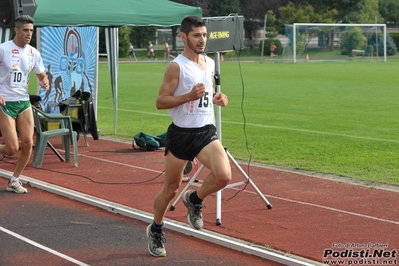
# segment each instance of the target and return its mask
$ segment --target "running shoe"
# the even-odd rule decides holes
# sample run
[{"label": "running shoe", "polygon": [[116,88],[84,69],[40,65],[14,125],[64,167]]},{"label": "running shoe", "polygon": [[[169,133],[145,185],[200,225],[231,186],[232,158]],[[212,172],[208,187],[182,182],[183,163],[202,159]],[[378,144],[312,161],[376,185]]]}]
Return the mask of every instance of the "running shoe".
[{"label": "running shoe", "polygon": [[14,182],[9,182],[9,185],[7,187],[7,191],[9,191],[14,192],[19,194],[26,193],[27,193],[27,189],[23,187],[21,182],[19,181],[12,181]]},{"label": "running shoe", "polygon": [[164,237],[164,232],[160,233],[154,232],[151,231],[151,225],[152,227],[151,223],[146,229],[146,233],[149,241],[148,246],[148,250],[150,254],[156,257],[162,257],[166,256],[166,251],[164,245],[165,242],[166,244],[166,240]]},{"label": "running shoe", "polygon": [[203,227],[203,221],[202,212],[203,204],[192,204],[189,199],[191,194],[195,191],[186,191],[183,196],[183,202],[185,206],[186,206],[188,210],[187,213],[187,218],[189,223],[194,229],[201,230]]}]

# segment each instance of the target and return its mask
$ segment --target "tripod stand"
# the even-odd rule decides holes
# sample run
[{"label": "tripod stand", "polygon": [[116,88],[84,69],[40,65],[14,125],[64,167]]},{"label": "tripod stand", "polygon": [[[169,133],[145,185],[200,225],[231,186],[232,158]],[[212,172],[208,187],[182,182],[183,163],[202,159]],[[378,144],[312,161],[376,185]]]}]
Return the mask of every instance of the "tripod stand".
[{"label": "tripod stand", "polygon": [[[241,185],[246,184],[244,183],[249,182],[255,190],[258,195],[264,200],[268,209],[272,209],[272,206],[268,200],[264,196],[254,183],[241,167],[235,160],[225,146],[225,151],[229,159],[240,171],[246,179],[246,181],[242,181],[230,184],[224,188],[230,188]],[[202,186],[198,182],[197,178],[205,166],[201,164],[201,165],[195,174],[191,178],[171,206],[169,207],[172,212],[180,199],[187,189],[191,186]],[[215,55],[215,76],[216,92],[220,92],[220,54],[218,51]],[[217,133],[220,141],[222,144],[221,119],[221,107],[217,105],[215,117]],[[216,194],[216,225],[221,225],[221,189]]]}]

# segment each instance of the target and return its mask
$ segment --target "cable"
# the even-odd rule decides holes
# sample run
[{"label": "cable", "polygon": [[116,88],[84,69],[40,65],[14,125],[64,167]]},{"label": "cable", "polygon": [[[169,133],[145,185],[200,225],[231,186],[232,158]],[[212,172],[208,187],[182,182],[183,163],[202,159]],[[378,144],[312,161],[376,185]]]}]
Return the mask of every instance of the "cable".
[{"label": "cable", "polygon": [[[77,177],[80,177],[88,180],[96,184],[116,185],[135,185],[147,183],[157,179],[158,178],[166,171],[164,169],[161,173],[154,177],[147,180],[136,182],[105,182],[97,181],[87,176],[82,175],[78,174],[72,174],[54,170],[44,168],[40,168],[40,170],[42,170],[55,173],[59,173]],[[2,161],[9,164],[14,164],[15,166],[15,162],[11,162],[4,159],[19,159],[16,157],[11,157],[3,155],[4,156],[0,158],[0,161]],[[26,167],[34,168],[36,167],[29,165]]]},{"label": "cable", "polygon": [[[252,154],[249,148],[248,137],[246,129],[246,118],[244,110],[245,89],[245,87],[242,72],[240,57],[241,53],[239,49],[238,52],[238,62],[240,75],[242,87],[241,109],[243,120],[243,129],[245,137],[246,148],[249,155],[249,158],[247,168],[247,174],[249,179],[250,179],[250,167],[252,159]],[[233,196],[224,200],[228,201],[236,197],[239,193],[243,191],[247,188],[249,181],[250,180],[247,180],[244,187],[236,192]]]},{"label": "cable", "polygon": [[246,129],[246,118],[244,110],[245,89],[245,87],[244,82],[242,76],[242,71],[240,59],[240,52],[238,55],[238,61],[240,73],[242,88],[242,95],[241,110],[243,118],[243,129],[245,137],[246,148],[249,155],[248,168],[247,173],[248,171],[248,176],[250,171],[250,166],[252,159],[252,154],[249,148],[248,137]]}]

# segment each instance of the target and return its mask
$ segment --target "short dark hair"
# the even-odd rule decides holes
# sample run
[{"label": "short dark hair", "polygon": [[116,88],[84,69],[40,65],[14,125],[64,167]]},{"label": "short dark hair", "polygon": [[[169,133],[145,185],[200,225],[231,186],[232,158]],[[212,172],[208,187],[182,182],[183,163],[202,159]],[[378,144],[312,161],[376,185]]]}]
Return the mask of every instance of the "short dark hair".
[{"label": "short dark hair", "polygon": [[34,20],[31,16],[27,15],[20,15],[22,16],[18,16],[15,21],[15,24],[17,28],[21,27],[21,25],[26,24],[34,24]]},{"label": "short dark hair", "polygon": [[186,34],[187,34],[191,31],[193,27],[201,27],[206,26],[206,22],[201,18],[197,16],[187,16],[182,20],[180,28],[180,31]]}]

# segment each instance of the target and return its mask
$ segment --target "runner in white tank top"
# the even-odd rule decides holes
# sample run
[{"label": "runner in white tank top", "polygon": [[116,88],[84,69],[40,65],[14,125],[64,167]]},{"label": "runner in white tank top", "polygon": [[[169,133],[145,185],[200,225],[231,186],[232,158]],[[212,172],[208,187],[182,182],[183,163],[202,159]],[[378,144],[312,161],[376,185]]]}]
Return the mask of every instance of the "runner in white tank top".
[{"label": "runner in white tank top", "polygon": [[173,119],[174,124],[180,127],[190,128],[201,127],[210,124],[214,124],[213,105],[213,83],[215,64],[211,58],[201,55],[206,63],[206,67],[202,68],[197,64],[187,58],[183,55],[179,55],[172,61],[178,64],[180,68],[179,83],[173,95],[177,96],[189,93],[194,86],[199,83],[205,83],[205,95],[197,100],[184,103],[176,107],[169,109],[169,114]]},{"label": "runner in white tank top", "polygon": [[218,138],[214,122],[214,115],[213,104],[223,107],[227,105],[228,100],[226,95],[219,92],[214,95],[213,82],[215,63],[211,58],[203,55],[206,46],[207,32],[205,21],[195,15],[183,18],[180,29],[180,37],[184,43],[184,50],[174,61],[170,63],[165,71],[164,77],[160,87],[156,103],[157,109],[167,109],[174,122],[168,127],[167,136],[167,143],[165,149],[165,171],[164,186],[154,199],[154,222],[148,226],[146,231],[148,238],[148,250],[152,256],[167,256],[164,244],[166,242],[163,231],[163,221],[170,202],[176,195],[182,182],[183,172],[188,162],[196,158],[210,171],[197,191],[186,191],[183,197],[184,204],[187,208],[187,215],[188,223],[194,228],[199,230],[203,228],[202,201],[208,196],[224,188],[231,181],[231,171],[228,157]]}]

